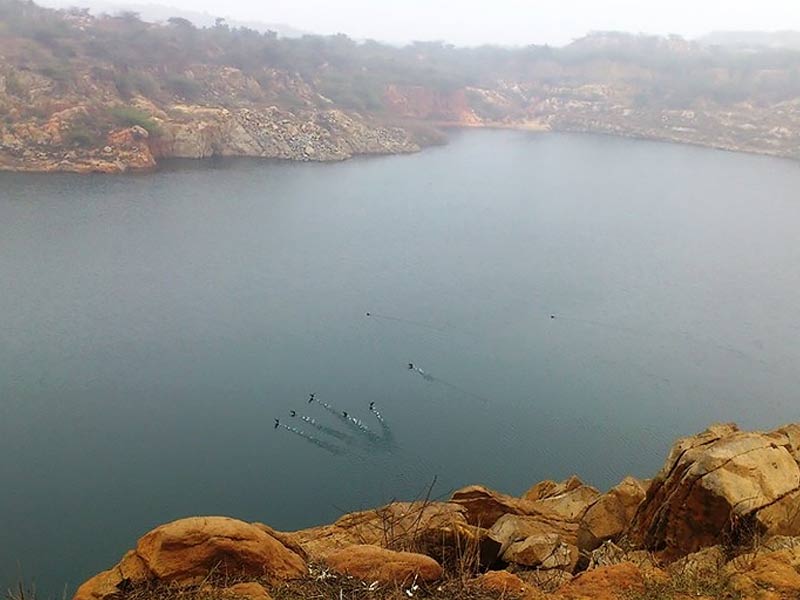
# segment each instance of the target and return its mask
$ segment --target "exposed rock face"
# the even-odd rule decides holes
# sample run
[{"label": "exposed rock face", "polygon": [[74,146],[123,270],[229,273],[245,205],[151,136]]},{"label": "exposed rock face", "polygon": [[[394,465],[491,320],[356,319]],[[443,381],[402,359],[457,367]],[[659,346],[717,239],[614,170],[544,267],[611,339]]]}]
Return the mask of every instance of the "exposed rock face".
[{"label": "exposed rock face", "polygon": [[628,476],[619,484],[603,495],[589,507],[580,522],[577,538],[577,545],[584,550],[593,550],[606,541],[616,541],[630,524],[640,504],[645,499],[646,487],[638,480]]},{"label": "exposed rock face", "polygon": [[800,487],[800,468],[797,461],[800,426],[794,425],[768,433],[743,433],[734,425],[718,425],[700,434],[680,440],[675,444],[664,466],[653,482],[628,532],[632,541],[652,550],[663,551],[667,558],[679,557],[703,548],[753,534],[756,529],[762,533],[795,535],[800,533],[800,521],[797,517],[797,498]]},{"label": "exposed rock face", "polygon": [[86,149],[75,148],[65,145],[63,137],[64,125],[59,122],[61,115],[40,126],[30,124],[13,128],[11,131],[0,137],[0,171],[4,170],[34,172],[121,173],[133,170],[147,170],[156,167],[156,162],[148,143],[148,133],[139,126],[110,132],[103,146],[98,148]]},{"label": "exposed rock face", "polygon": [[543,482],[530,489],[522,499],[513,498],[478,486],[472,486],[456,492],[450,501],[466,507],[470,522],[492,522],[488,536],[500,544],[500,555],[503,562],[545,569],[560,569],[570,572],[574,571],[579,558],[577,543],[578,526],[586,511],[600,496],[598,491],[574,477],[562,483]]},{"label": "exposed rock face", "polygon": [[465,508],[467,521],[473,525],[489,528],[493,527],[497,520],[506,514],[519,515],[533,514],[532,502],[512,497],[479,485],[473,485],[458,490],[451,497],[450,502]]},{"label": "exposed rock face", "polygon": [[392,84],[387,87],[384,93],[384,101],[391,112],[399,117],[427,120],[442,121],[467,125],[479,124],[481,121],[470,105],[465,88],[446,92],[439,91],[419,86],[405,86]]},{"label": "exposed rock face", "polygon": [[575,477],[560,484],[545,482],[530,489],[523,498],[516,498],[490,490],[482,486],[470,486],[457,491],[451,497],[451,502],[463,506],[467,511],[467,520],[472,524],[484,527],[492,527],[500,517],[506,514],[535,516],[556,521],[578,521],[587,509],[600,495],[596,489],[586,485]]},{"label": "exposed rock face", "polygon": [[206,577],[213,570],[233,576],[256,576],[275,581],[292,579],[306,575],[305,561],[260,527],[226,517],[196,517],[176,521],[156,528],[140,539],[135,550],[128,552],[117,566],[94,577],[82,585],[75,594],[75,600],[104,599],[119,593],[121,585],[154,581],[181,584],[194,584]]},{"label": "exposed rock face", "polygon": [[398,552],[372,545],[354,545],[335,551],[327,555],[325,562],[330,568],[339,573],[352,576],[367,582],[377,581],[381,583],[406,584],[416,579],[426,582],[432,582],[441,578],[443,573],[442,567],[433,559],[424,555],[406,552]]},{"label": "exposed rock face", "polygon": [[498,519],[489,531],[489,535],[500,543],[500,553],[502,557],[512,544],[530,537],[537,537],[555,534],[561,539],[576,541],[577,525],[565,523],[553,523],[536,516],[530,516],[507,514]]},{"label": "exposed rock face", "polygon": [[260,528],[251,524],[223,517],[202,517],[184,519],[158,527],[140,539],[135,551],[155,578],[161,581],[189,582],[205,576],[213,568],[235,575],[257,575],[279,580],[289,579],[303,575],[306,567],[302,559]]},{"label": "exposed rock face", "polygon": [[420,149],[403,129],[374,126],[338,110],[316,111],[295,114],[272,107],[260,109],[245,108],[235,109],[184,106],[173,107],[173,119],[163,124],[163,133],[157,143],[156,152],[160,157],[187,158],[206,158],[214,156],[243,156],[312,161],[331,161],[342,160],[361,154],[392,154],[414,152]]},{"label": "exposed rock face", "polygon": [[580,481],[580,485],[571,488],[564,492],[547,496],[533,502],[532,507],[535,512],[548,517],[553,520],[572,522],[580,521],[590,506],[600,498],[600,493],[596,488],[584,484]]}]

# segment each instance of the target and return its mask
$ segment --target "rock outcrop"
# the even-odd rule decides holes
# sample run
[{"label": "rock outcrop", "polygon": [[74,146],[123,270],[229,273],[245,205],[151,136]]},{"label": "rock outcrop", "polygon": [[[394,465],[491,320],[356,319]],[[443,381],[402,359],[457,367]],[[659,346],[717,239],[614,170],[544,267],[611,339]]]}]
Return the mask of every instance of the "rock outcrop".
[{"label": "rock outcrop", "polygon": [[367,154],[397,154],[419,151],[419,146],[411,140],[409,134],[402,129],[370,125],[362,119],[339,110],[292,112],[281,110],[276,107],[227,109],[201,106],[178,105],[171,108],[172,119],[162,123],[162,132],[155,146],[156,155],[167,158],[199,158],[244,156],[306,161],[336,161]]},{"label": "rock outcrop", "polygon": [[406,552],[398,552],[372,545],[354,545],[333,552],[327,555],[324,562],[334,571],[338,573],[355,577],[366,582],[374,582],[403,585],[418,580],[422,582],[433,582],[439,580],[443,573],[442,567],[433,559],[422,554]]},{"label": "rock outcrop", "polygon": [[646,486],[640,481],[632,477],[627,477],[623,481],[596,500],[586,511],[580,522],[577,535],[577,544],[582,550],[591,551],[607,541],[617,541],[632,521],[640,504],[644,500],[646,492]]},{"label": "rock outcrop", "polygon": [[600,492],[574,477],[560,483],[548,481],[535,485],[521,498],[516,498],[499,493],[480,486],[470,486],[454,493],[450,502],[463,506],[467,513],[467,520],[472,524],[483,523],[490,524],[489,537],[499,544],[499,557],[504,562],[531,568],[556,569],[573,572],[579,561],[578,532],[580,523],[587,511],[600,497]]},{"label": "rock outcrop", "polygon": [[768,433],[741,432],[735,425],[713,426],[701,434],[677,441],[663,468],[653,481],[628,532],[631,541],[648,549],[663,552],[667,558],[676,558],[716,544],[745,541],[754,535],[800,534],[800,519],[797,515],[800,489],[800,466],[798,462],[800,426],[793,425]]},{"label": "rock outcrop", "polygon": [[152,582],[188,585],[199,583],[213,571],[231,577],[257,577],[270,581],[283,581],[305,576],[307,569],[305,561],[259,526],[224,517],[196,517],[180,520],[158,527],[139,539],[135,550],[129,551],[115,567],[90,579],[77,590],[74,600],[100,600],[118,595],[127,586]]}]

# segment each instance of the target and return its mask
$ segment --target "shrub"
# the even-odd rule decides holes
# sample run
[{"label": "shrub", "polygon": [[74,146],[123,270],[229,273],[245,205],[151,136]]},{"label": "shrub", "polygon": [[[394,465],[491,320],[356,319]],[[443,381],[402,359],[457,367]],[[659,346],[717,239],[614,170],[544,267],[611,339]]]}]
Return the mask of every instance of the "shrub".
[{"label": "shrub", "polygon": [[28,91],[25,87],[16,73],[12,71],[5,76],[5,87],[6,93],[17,97],[21,99],[26,99],[28,95]]},{"label": "shrub", "polygon": [[96,132],[91,130],[88,126],[83,123],[72,123],[66,131],[62,133],[62,139],[66,145],[88,148],[100,145],[101,141],[101,136]]},{"label": "shrub", "polygon": [[53,80],[58,83],[66,83],[72,80],[73,76],[72,70],[68,64],[52,64],[41,67],[39,70],[40,74]]},{"label": "shrub", "polygon": [[166,86],[175,94],[182,97],[187,100],[192,100],[198,98],[202,91],[202,85],[196,81],[192,79],[182,75],[173,74],[166,77]]},{"label": "shrub", "polygon": [[147,97],[152,97],[157,95],[160,90],[160,86],[150,73],[137,71],[122,73],[115,73],[114,78],[115,85],[121,97],[127,99],[133,96],[137,92]]},{"label": "shrub", "polygon": [[127,127],[140,126],[152,135],[158,134],[159,130],[158,126],[148,113],[134,107],[128,106],[115,106],[110,109],[109,113],[115,123],[120,126]]}]

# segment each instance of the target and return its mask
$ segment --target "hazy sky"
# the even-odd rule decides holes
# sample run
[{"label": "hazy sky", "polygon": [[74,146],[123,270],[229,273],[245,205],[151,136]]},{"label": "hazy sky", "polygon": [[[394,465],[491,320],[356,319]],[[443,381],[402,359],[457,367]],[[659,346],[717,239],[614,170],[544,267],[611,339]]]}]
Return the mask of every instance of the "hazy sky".
[{"label": "hazy sky", "polygon": [[225,0],[160,0],[156,3],[223,14],[231,17],[285,23],[301,29],[319,33],[343,32],[358,38],[373,38],[393,42],[417,39],[442,39],[460,45],[485,43],[519,44],[538,43],[562,44],[589,31],[610,29],[637,32],[676,33],[692,37],[718,29],[761,30],[800,29],[800,0],[456,0]]},{"label": "hazy sky", "polygon": [[691,39],[716,30],[800,30],[800,0],[391,0],[37,0],[46,6],[74,6],[159,5],[246,21],[283,24],[312,33],[345,33],[357,39],[370,38],[393,43],[404,43],[415,40],[442,40],[459,45],[478,45],[484,43],[512,45],[541,44],[562,45],[591,31],[610,30],[663,34],[676,33]]}]

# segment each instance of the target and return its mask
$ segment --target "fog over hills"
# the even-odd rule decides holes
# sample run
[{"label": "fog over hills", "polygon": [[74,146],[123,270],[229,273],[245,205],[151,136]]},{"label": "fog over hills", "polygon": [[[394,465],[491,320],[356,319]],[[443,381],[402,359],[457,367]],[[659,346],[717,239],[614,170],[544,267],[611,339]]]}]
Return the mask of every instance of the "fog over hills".
[{"label": "fog over hills", "polygon": [[238,28],[243,27],[263,33],[269,31],[273,31],[282,37],[299,37],[310,33],[283,23],[262,22],[255,20],[242,20],[226,17],[223,11],[213,14],[206,12],[187,10],[167,5],[149,3],[145,4],[121,2],[112,2],[101,0],[89,0],[78,2],[74,2],[70,0],[47,0],[38,3],[42,6],[61,9],[77,6],[88,9],[92,15],[109,14],[116,14],[122,12],[136,12],[143,21],[158,23],[164,23],[174,17],[183,18],[189,21],[197,27],[212,27],[219,18],[223,18],[229,26]]},{"label": "fog over hills", "polygon": [[712,45],[747,48],[764,48],[800,50],[800,32],[787,30],[774,32],[752,31],[716,31],[700,38],[701,42],[707,45]]},{"label": "fog over hills", "polygon": [[[43,0],[40,5],[53,8],[63,9],[78,5],[89,10],[93,15],[114,14],[121,12],[136,12],[144,22],[165,23],[169,18],[177,17],[186,19],[198,27],[212,27],[219,18],[223,18],[229,26],[247,28],[260,32],[275,31],[279,36],[289,38],[324,33],[296,27],[291,23],[264,21],[256,19],[239,19],[228,16],[223,9],[216,11],[189,10],[166,4],[100,0],[88,0],[77,3],[71,0]],[[758,31],[717,30],[695,38],[701,45],[737,48],[764,48],[800,50],[800,31],[787,30],[779,31]],[[412,42],[408,39],[402,43],[395,39],[378,39],[378,41],[395,45],[401,45]],[[529,44],[541,44],[543,40],[531,39]],[[556,46],[568,45],[564,43]]]}]

